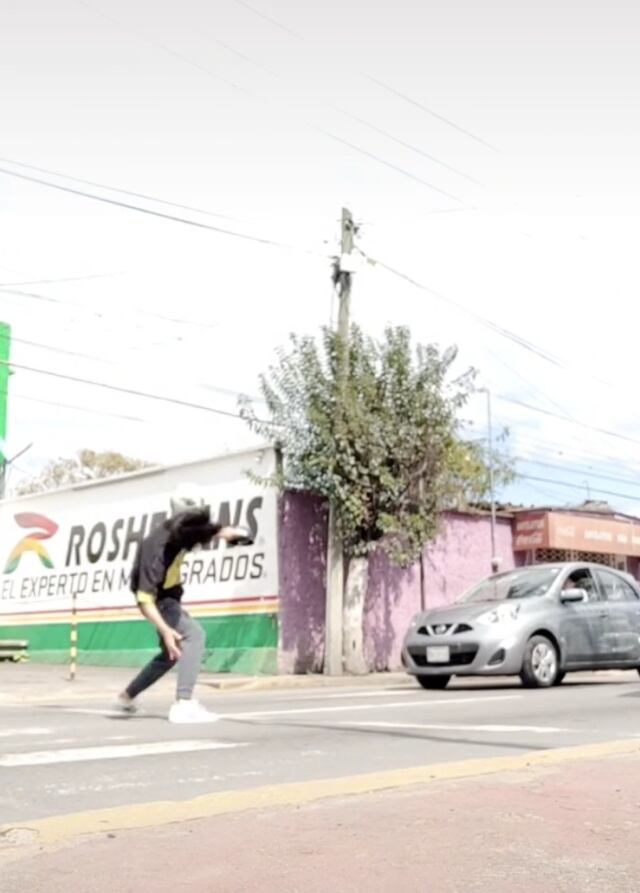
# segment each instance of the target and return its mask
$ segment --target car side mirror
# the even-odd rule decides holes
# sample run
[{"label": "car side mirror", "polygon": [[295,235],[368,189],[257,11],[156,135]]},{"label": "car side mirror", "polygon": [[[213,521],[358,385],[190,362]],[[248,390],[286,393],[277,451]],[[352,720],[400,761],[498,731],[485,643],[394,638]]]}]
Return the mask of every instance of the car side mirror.
[{"label": "car side mirror", "polygon": [[571,604],[580,603],[588,601],[588,594],[586,590],[577,588],[572,588],[570,589],[566,589],[561,592],[560,599],[563,604]]}]

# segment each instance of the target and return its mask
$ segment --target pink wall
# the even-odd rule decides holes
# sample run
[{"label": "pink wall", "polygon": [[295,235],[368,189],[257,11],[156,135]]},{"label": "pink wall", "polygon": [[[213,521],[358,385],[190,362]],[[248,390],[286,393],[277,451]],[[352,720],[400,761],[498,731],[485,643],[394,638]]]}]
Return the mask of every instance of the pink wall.
[{"label": "pink wall", "polygon": [[328,515],[324,501],[307,494],[288,492],[281,497],[279,505],[279,557],[280,579],[279,646],[278,666],[280,674],[322,672],[324,657],[324,633],[326,554]]},{"label": "pink wall", "polygon": [[369,582],[364,614],[364,624],[365,658],[370,670],[385,670],[400,667],[400,654],[403,638],[412,617],[420,608],[420,572],[419,563],[405,569],[394,566],[383,549],[379,548],[370,556]]},{"label": "pink wall", "polygon": [[[364,624],[365,634],[365,657],[371,670],[392,670],[401,667],[400,655],[404,635],[414,614],[421,609],[420,562],[407,569],[394,567],[381,547],[372,555]],[[440,536],[424,551],[424,602],[426,609],[450,604],[469,587],[491,572],[491,531],[490,518],[485,515],[448,514],[443,516]],[[498,519],[496,526],[496,552],[502,560],[501,570],[514,568],[510,520]]]},{"label": "pink wall", "polygon": [[[427,609],[451,603],[468,588],[483,577],[491,574],[491,529],[490,518],[485,515],[479,516],[452,513],[445,516],[440,535],[425,551],[425,592]],[[497,518],[496,527],[496,552],[501,561],[500,570],[510,570],[515,566],[512,545],[512,529],[510,520]]]},{"label": "pink wall", "polygon": [[[301,493],[285,493],[280,502],[280,629],[279,672],[284,673],[321,672],[324,658],[324,630],[327,518],[326,508],[322,500]],[[411,619],[421,606],[420,563],[406,569],[394,567],[383,548],[378,548],[370,557],[369,583],[364,613],[365,657],[372,670],[399,669],[402,640]],[[490,519],[484,515],[449,514],[443,517],[441,534],[424,552],[424,596],[427,609],[449,604],[467,588],[490,572]],[[511,544],[511,525],[508,520],[498,519],[496,533],[497,554],[503,559],[501,568],[506,570],[515,566]]]}]

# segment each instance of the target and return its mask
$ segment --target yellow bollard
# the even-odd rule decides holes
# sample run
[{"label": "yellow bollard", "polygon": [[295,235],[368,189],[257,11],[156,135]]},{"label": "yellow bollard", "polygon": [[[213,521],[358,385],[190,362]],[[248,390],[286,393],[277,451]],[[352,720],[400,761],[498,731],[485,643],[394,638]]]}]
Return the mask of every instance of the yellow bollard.
[{"label": "yellow bollard", "polygon": [[77,671],[77,649],[78,637],[77,614],[77,594],[74,590],[72,594],[71,627],[70,630],[70,681],[75,680]]}]

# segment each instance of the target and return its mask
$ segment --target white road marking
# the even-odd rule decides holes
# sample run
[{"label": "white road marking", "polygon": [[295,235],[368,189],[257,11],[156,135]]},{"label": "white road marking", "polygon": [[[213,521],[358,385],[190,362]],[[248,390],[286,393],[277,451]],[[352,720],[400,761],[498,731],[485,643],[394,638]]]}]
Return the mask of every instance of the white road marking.
[{"label": "white road marking", "polygon": [[166,718],[166,713],[162,716],[158,714],[149,713],[145,711],[141,710],[134,714],[124,714],[119,711],[115,711],[110,708],[102,708],[104,709],[95,708],[59,707],[59,710],[65,713],[69,713],[87,715],[92,715],[112,718],[116,717],[124,722],[131,721],[138,718],[155,719],[162,719]]},{"label": "white road marking", "polygon": [[350,722],[344,721],[338,724],[345,726],[370,727],[396,729],[414,729],[438,731],[502,732],[522,732],[538,734],[555,733],[565,733],[573,731],[581,731],[565,728],[546,726],[506,725],[483,724],[479,725],[459,724],[436,724],[402,723],[367,721],[360,722],[356,721]]},{"label": "white road marking", "polygon": [[[281,693],[276,697],[269,698],[276,703],[283,701],[310,701],[361,698],[393,697],[410,696],[415,697],[420,690],[417,686],[412,685],[401,688],[350,689],[333,692],[328,688],[325,693],[315,691],[308,694],[298,693],[293,689],[285,693]],[[254,695],[256,691],[249,691],[248,694]]]},{"label": "white road marking", "polygon": [[504,696],[497,696],[466,698],[456,698],[436,700],[421,698],[419,700],[384,703],[355,704],[306,708],[291,708],[283,710],[275,710],[229,713],[220,714],[221,718],[230,719],[269,718],[267,717],[333,712],[350,712],[364,710],[374,710],[413,707],[414,706],[430,707],[452,706],[471,703],[475,704],[480,703],[521,699],[524,695],[508,695]]},{"label": "white road marking", "polygon": [[35,736],[48,735],[53,733],[53,730],[48,728],[32,727],[26,727],[22,728],[6,729],[0,731],[0,738],[5,738],[27,736]]},{"label": "white road marking", "polygon": [[139,744],[102,746],[34,752],[7,754],[0,756],[0,767],[8,768],[17,767],[114,759],[216,750],[247,746],[248,742],[229,743],[227,742],[200,740],[177,740]]}]

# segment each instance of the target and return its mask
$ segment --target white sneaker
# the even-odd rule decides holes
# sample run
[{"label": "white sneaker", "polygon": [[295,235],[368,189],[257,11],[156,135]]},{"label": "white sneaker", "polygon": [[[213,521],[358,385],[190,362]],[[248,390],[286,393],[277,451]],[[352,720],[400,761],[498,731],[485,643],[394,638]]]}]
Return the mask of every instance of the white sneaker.
[{"label": "white sneaker", "polygon": [[176,724],[201,723],[210,723],[217,722],[220,718],[216,713],[209,711],[196,700],[178,700],[172,706],[169,713],[169,721]]}]

